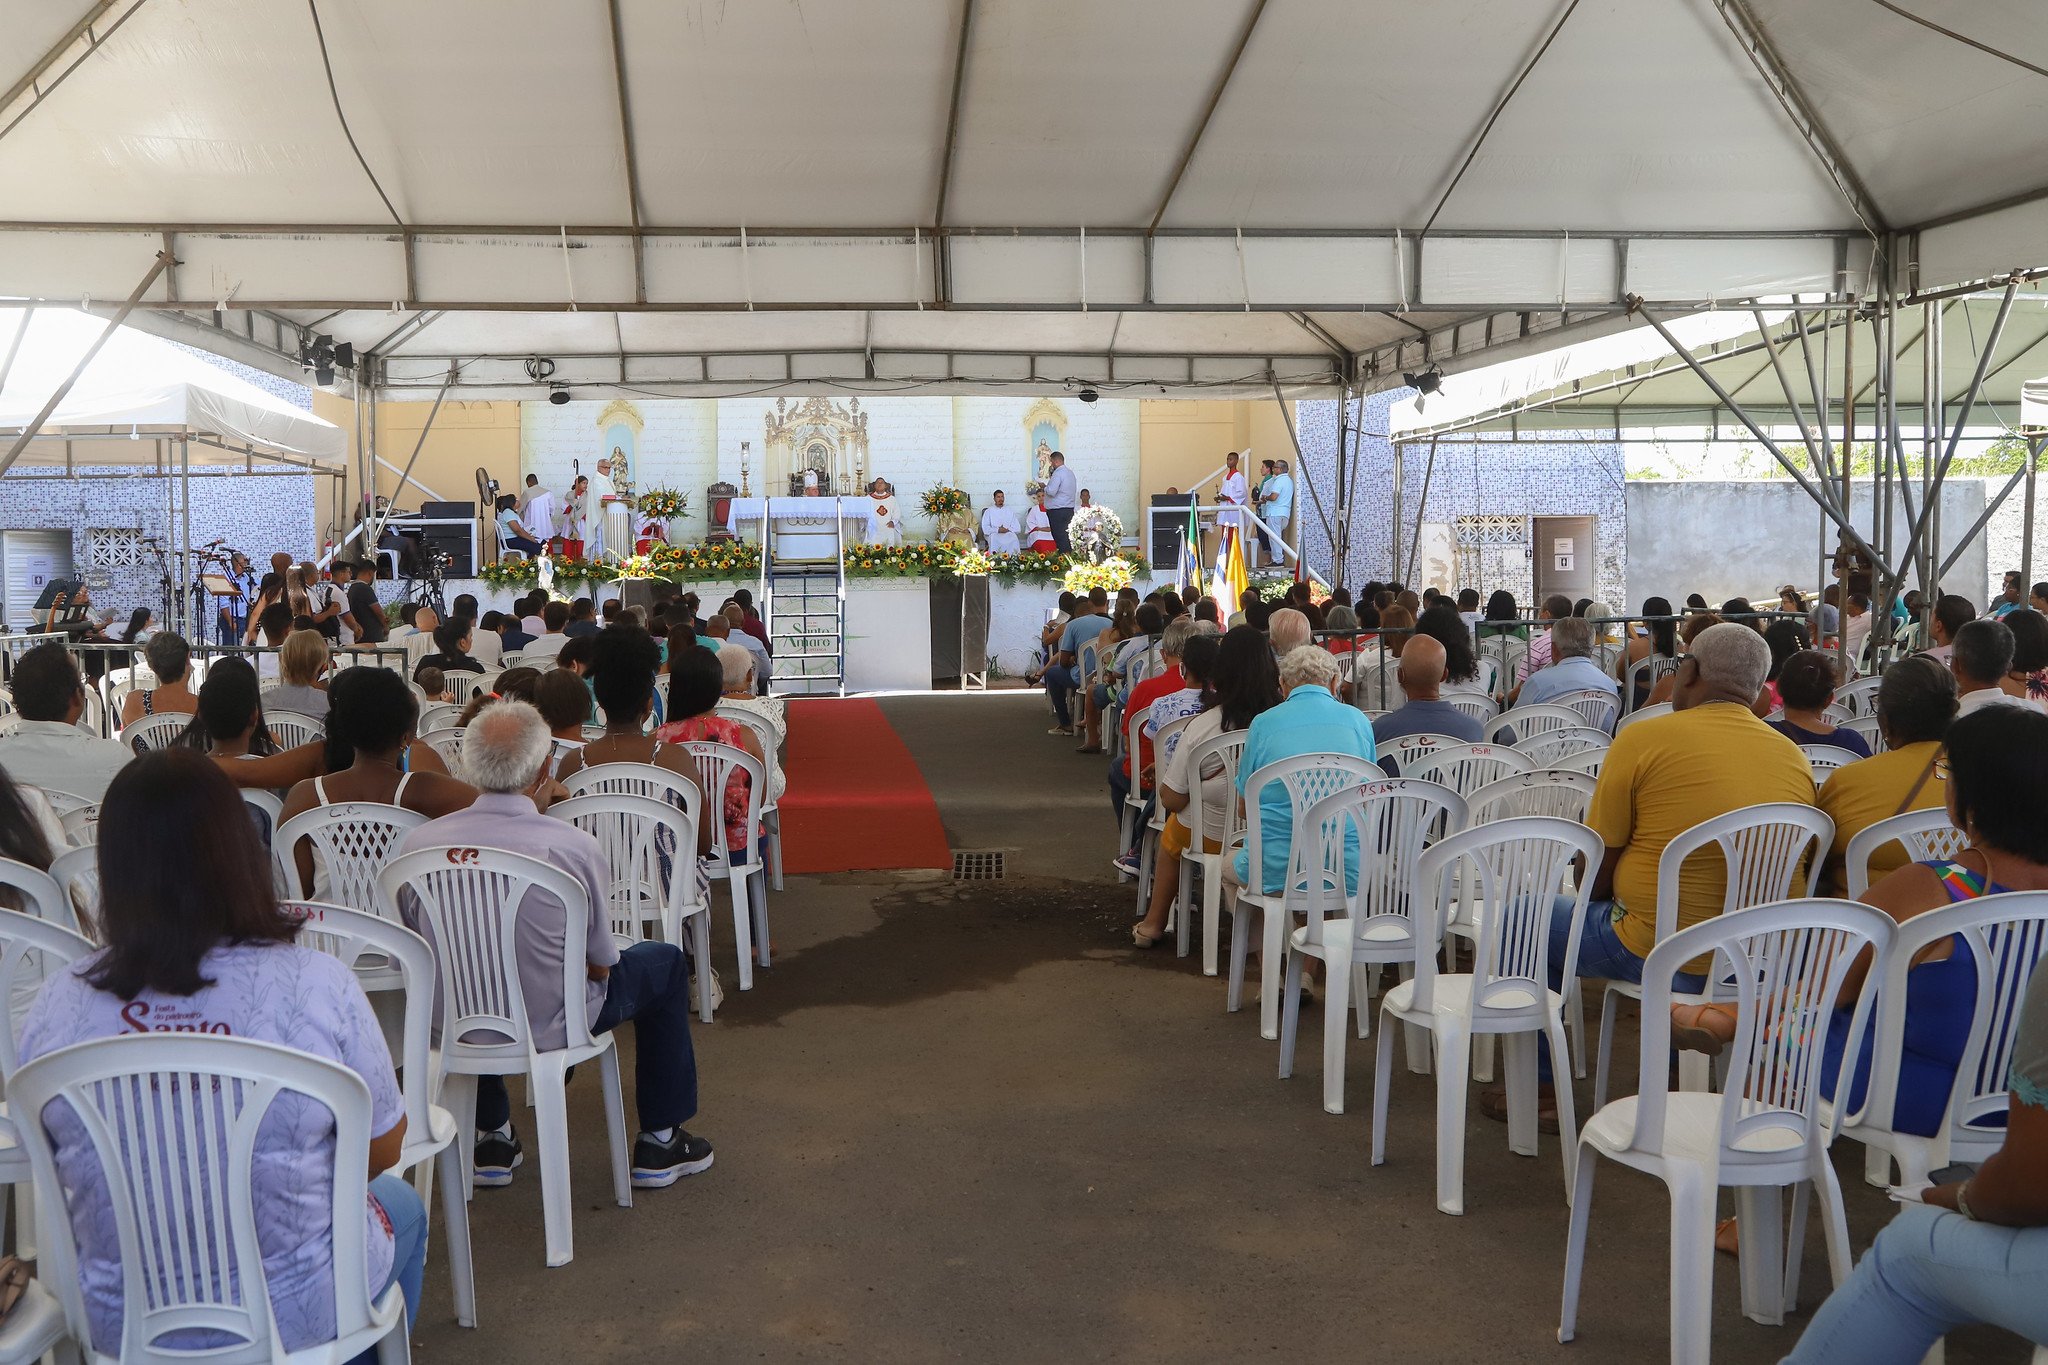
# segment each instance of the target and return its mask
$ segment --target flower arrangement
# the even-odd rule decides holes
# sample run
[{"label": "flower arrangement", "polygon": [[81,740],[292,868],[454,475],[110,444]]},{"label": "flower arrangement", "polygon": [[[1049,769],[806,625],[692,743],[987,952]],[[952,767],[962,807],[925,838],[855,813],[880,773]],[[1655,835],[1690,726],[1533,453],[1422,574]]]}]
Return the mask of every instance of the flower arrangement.
[{"label": "flower arrangement", "polygon": [[843,553],[843,567],[849,577],[949,577],[956,572],[955,566],[967,547],[963,542],[945,541],[941,542],[915,542],[902,545],[866,544],[848,546]]},{"label": "flower arrangement", "polygon": [[941,484],[926,490],[921,497],[921,508],[925,515],[935,519],[968,513],[971,505],[969,495],[961,488]]},{"label": "flower arrangement", "polygon": [[641,493],[635,501],[635,509],[644,516],[667,519],[686,515],[689,502],[688,494],[677,490],[666,488],[652,488]]},{"label": "flower arrangement", "polygon": [[1064,574],[1063,587],[1069,592],[1086,593],[1098,588],[1112,594],[1132,585],[1137,566],[1128,558],[1117,556],[1101,562],[1077,562]]},{"label": "flower arrangement", "polygon": [[986,577],[994,570],[994,562],[989,554],[977,548],[969,547],[963,551],[955,561],[954,573],[962,577]]},{"label": "flower arrangement", "polygon": [[1078,510],[1070,525],[1070,537],[1078,552],[1099,563],[1121,551],[1124,532],[1120,517],[1110,508],[1099,503]]},{"label": "flower arrangement", "polygon": [[[559,557],[552,559],[554,583],[570,588],[622,579],[665,579],[676,582],[735,580],[757,576],[761,565],[759,545],[737,540],[678,546],[654,543],[646,554],[621,561],[592,561]],[[539,582],[538,564],[522,558],[485,566],[478,575],[483,582],[498,588],[530,588]]]}]

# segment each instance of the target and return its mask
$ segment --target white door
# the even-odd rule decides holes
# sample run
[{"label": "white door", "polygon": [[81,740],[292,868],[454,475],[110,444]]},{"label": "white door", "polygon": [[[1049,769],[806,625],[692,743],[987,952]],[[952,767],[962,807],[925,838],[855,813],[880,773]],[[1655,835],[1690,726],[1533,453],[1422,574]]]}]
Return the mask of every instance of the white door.
[{"label": "white door", "polygon": [[65,530],[0,530],[0,596],[4,596],[5,623],[16,630],[30,628],[36,620],[34,606],[51,579],[72,577],[74,564],[72,532]]}]

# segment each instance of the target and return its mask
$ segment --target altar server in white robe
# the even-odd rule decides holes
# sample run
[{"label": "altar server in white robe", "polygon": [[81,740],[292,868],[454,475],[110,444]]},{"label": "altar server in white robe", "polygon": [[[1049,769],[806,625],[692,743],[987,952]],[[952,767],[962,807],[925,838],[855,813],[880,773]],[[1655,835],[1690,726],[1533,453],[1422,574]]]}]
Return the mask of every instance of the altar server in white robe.
[{"label": "altar server in white robe", "polygon": [[1005,493],[999,489],[994,491],[992,504],[984,509],[980,518],[981,530],[989,552],[1016,554],[1020,550],[1019,527],[1015,512],[1005,506]]},{"label": "altar server in white robe", "polygon": [[1050,520],[1044,506],[1043,493],[1040,493],[1030,508],[1025,519],[1023,538],[1026,549],[1031,553],[1049,555],[1057,552],[1057,543],[1052,533]]},{"label": "altar server in white robe", "polygon": [[869,543],[899,548],[903,542],[895,495],[889,484],[877,478],[868,488],[872,504],[868,531]]},{"label": "altar server in white robe", "polygon": [[569,495],[561,507],[559,533],[564,543],[564,553],[572,557],[586,557],[589,552],[586,540],[589,530],[585,509],[588,486],[587,477],[580,476],[573,481]]},{"label": "altar server in white robe", "polygon": [[1241,514],[1235,509],[1244,507],[1248,499],[1248,487],[1246,478],[1240,467],[1240,456],[1235,452],[1230,452],[1226,458],[1226,472],[1221,482],[1218,501],[1223,507],[1217,518],[1220,527],[1242,526]]}]

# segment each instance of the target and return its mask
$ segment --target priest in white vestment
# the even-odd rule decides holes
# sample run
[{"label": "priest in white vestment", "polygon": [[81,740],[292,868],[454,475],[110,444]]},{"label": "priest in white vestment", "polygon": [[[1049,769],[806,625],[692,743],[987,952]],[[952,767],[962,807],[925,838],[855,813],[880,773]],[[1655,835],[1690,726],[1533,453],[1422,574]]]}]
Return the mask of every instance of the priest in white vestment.
[{"label": "priest in white vestment", "polygon": [[[585,529],[586,559],[594,561],[600,558],[606,550],[605,522],[606,500],[614,495],[613,484],[604,471],[608,462],[599,460],[597,472],[578,482],[583,483],[581,518]],[[630,547],[613,547],[623,553],[630,553]]]},{"label": "priest in white vestment", "polygon": [[868,490],[872,505],[869,527],[869,543],[893,547],[901,547],[903,539],[894,492],[886,482],[878,478],[872,482]]},{"label": "priest in white vestment", "polygon": [[989,553],[1017,554],[1020,548],[1019,527],[1015,512],[1005,506],[1005,493],[999,489],[994,491],[992,504],[984,509],[980,517],[981,531]]}]

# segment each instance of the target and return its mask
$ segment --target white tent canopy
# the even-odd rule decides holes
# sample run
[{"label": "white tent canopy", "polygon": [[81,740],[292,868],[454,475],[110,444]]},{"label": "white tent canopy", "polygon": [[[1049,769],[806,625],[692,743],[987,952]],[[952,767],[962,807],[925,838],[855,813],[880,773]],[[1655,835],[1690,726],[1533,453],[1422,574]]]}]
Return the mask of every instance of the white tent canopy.
[{"label": "white tent canopy", "polygon": [[[190,440],[193,463],[242,463],[251,457],[340,471],[348,438],[343,430],[168,342],[124,327],[109,337],[20,456],[17,463],[52,464],[144,465],[154,462],[153,447],[112,438]],[[15,351],[0,388],[0,451],[13,444],[106,328],[104,321],[73,310],[39,309],[0,320],[0,357]]]},{"label": "white tent canopy", "polygon": [[863,0],[862,4],[336,0],[0,0],[1,297],[107,301],[126,297],[161,248],[179,260],[145,294],[145,308],[219,322],[256,345],[292,353],[310,328],[391,359],[379,382],[396,393],[455,379],[469,397],[559,383],[704,393],[817,388],[934,392],[1088,385],[1201,394],[1397,383],[1401,369],[1481,363],[1622,325],[1629,295],[1681,309],[1778,293],[1868,294],[1875,244],[1892,242],[1893,277],[1918,290],[2048,266],[2048,188],[2038,183],[2048,108],[2048,42],[2025,0],[1948,0],[1938,20],[1968,43],[1865,0],[1174,0]]}]

